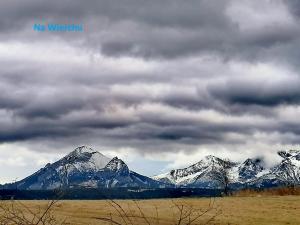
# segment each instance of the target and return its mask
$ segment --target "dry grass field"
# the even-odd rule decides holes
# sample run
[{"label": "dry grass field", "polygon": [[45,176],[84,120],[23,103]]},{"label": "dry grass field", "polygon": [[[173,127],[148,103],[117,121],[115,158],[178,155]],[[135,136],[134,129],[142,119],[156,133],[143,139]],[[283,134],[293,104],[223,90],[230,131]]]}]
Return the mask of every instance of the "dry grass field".
[{"label": "dry grass field", "polygon": [[[133,201],[127,200],[119,200],[115,202],[102,200],[88,201],[60,201],[55,204],[52,209],[52,215],[59,221],[65,220],[65,224],[79,225],[82,224],[136,224],[140,225],[147,224],[158,224],[162,225],[181,224],[253,224],[270,224],[274,225],[279,224],[300,224],[300,196],[258,196],[254,197],[228,197],[211,199],[207,198],[194,198],[146,200]],[[28,214],[28,210],[37,211],[47,205],[47,201],[25,201],[19,202],[15,201],[14,206],[21,212]],[[0,204],[10,204],[9,202],[3,203]],[[106,222],[105,219],[112,220]]]}]

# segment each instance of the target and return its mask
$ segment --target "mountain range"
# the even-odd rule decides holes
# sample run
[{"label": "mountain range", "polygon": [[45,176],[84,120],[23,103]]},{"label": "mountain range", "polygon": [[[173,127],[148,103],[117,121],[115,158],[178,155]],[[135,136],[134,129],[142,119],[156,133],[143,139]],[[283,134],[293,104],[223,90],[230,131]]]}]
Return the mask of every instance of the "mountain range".
[{"label": "mountain range", "polygon": [[278,154],[282,159],[280,163],[270,168],[266,168],[262,159],[247,159],[243,162],[239,163],[221,159],[217,157],[209,155],[197,163],[182,169],[171,170],[170,172],[154,176],[153,179],[166,183],[173,184],[177,187],[218,188],[222,186],[220,183],[220,176],[227,176],[229,185],[233,188],[237,188],[254,187],[258,188],[279,186],[286,185],[300,185],[300,150],[290,150],[288,151],[279,151]]},{"label": "mountain range", "polygon": [[154,188],[181,188],[185,187],[192,188],[222,188],[222,178],[226,177],[231,188],[258,187],[271,187],[285,185],[300,185],[300,151],[294,150],[283,151],[277,152],[282,159],[280,163],[270,168],[266,168],[262,159],[247,159],[243,162],[233,162],[210,155],[205,157],[197,163],[185,168],[172,170],[169,172],[151,177],[147,177],[130,170],[126,164],[119,157],[110,158],[86,146],[81,146],[76,149],[61,159],[51,164],[49,163],[43,168],[31,175],[19,181],[1,186],[2,189],[39,190],[45,190],[77,188],[113,188],[117,187]]}]

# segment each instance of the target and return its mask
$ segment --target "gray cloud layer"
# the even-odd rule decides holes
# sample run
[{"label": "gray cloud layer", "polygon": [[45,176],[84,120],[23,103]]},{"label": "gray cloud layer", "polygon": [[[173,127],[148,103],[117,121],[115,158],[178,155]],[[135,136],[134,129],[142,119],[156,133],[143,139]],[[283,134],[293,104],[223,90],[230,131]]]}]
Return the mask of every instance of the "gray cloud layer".
[{"label": "gray cloud layer", "polygon": [[[117,2],[109,0],[93,1],[22,1],[13,0],[0,2],[0,69],[0,115],[0,143],[44,143],[65,146],[89,142],[110,147],[132,147],[144,154],[148,152],[168,152],[194,149],[219,144],[228,149],[236,145],[239,151],[243,151],[243,145],[249,141],[271,144],[299,144],[300,87],[299,68],[300,37],[299,22],[299,4],[295,1],[238,1],[230,0],[146,1],[128,0]],[[43,21],[63,23],[83,23],[84,33],[37,33],[32,30],[32,25]]]}]

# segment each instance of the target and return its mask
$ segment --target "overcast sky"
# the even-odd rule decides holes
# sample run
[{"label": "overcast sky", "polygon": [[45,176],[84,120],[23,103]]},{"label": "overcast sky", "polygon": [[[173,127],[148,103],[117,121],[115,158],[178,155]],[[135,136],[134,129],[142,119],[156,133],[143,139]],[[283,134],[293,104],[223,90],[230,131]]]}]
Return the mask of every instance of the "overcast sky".
[{"label": "overcast sky", "polygon": [[[194,163],[208,154],[240,160],[250,157],[264,157],[269,166],[277,161],[276,152],[286,148],[298,148],[300,139],[300,2],[296,0],[141,0],[93,0],[87,1],[71,0],[1,0],[0,8],[0,183],[22,178],[50,162],[54,161],[81,145],[87,145],[109,156],[120,156],[133,170],[146,175],[152,175]],[[32,30],[35,23],[83,24],[84,32],[39,32]]]}]

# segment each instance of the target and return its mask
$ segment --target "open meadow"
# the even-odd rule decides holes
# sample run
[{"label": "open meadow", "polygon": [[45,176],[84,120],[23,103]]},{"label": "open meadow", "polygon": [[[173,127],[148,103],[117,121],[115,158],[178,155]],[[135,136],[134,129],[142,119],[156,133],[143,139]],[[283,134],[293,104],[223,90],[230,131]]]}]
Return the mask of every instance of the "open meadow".
[{"label": "open meadow", "polygon": [[[257,196],[253,197],[234,197],[212,198],[192,198],[170,199],[140,200],[135,201],[131,200],[118,200],[114,201],[98,200],[91,201],[83,200],[58,201],[50,208],[48,217],[50,222],[44,224],[63,224],[70,224],[74,225],[87,224],[136,224],[140,225],[147,224],[159,224],[163,225],[186,224],[253,224],[270,224],[274,225],[279,224],[300,224],[300,196]],[[1,204],[3,208],[13,207],[15,214],[19,216],[32,217],[32,212],[42,214],[49,201],[13,201],[13,206],[11,201],[3,201]],[[3,211],[1,211],[3,219]]]}]

